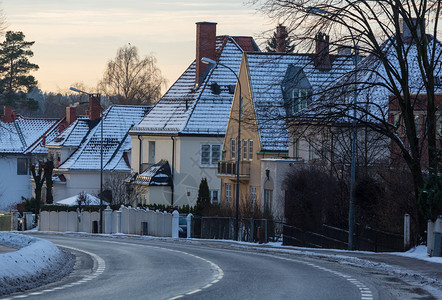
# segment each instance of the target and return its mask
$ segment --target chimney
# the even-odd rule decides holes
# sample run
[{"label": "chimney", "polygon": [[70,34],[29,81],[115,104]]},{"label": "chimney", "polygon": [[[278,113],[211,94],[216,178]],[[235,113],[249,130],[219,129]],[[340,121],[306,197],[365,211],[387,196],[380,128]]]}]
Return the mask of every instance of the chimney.
[{"label": "chimney", "polygon": [[206,57],[213,60],[216,60],[216,23],[210,22],[198,22],[196,30],[196,70],[195,85],[198,86],[202,81],[207,73],[210,69],[210,66],[202,63],[200,58]]},{"label": "chimney", "polygon": [[[406,23],[405,20],[402,19],[400,22],[400,30],[403,35],[403,39],[406,41],[408,41],[412,38],[412,34],[410,28]],[[422,38],[421,37],[420,19],[419,21],[418,18],[411,18],[409,19],[413,26],[414,28],[417,24],[417,30],[416,28],[418,39]],[[422,22],[424,27],[424,32],[425,30],[425,18]]]},{"label": "chimney", "polygon": [[286,27],[281,24],[280,23],[277,27],[276,32],[276,52],[286,52],[285,43],[286,45],[287,34]]},{"label": "chimney", "polygon": [[17,118],[16,110],[13,110],[12,113],[12,118],[14,122]]},{"label": "chimney", "polygon": [[12,110],[10,106],[4,106],[4,111],[2,119],[3,122],[7,123],[14,122],[14,119],[12,114]]},{"label": "chimney", "polygon": [[92,121],[96,120],[100,118],[101,106],[100,107],[101,99],[100,95],[89,95],[89,119]]},{"label": "chimney", "polygon": [[69,125],[76,121],[76,107],[66,107],[66,121]]},{"label": "chimney", "polygon": [[315,67],[321,70],[330,70],[331,68],[330,58],[329,47],[329,36],[320,32],[316,35],[315,39],[316,45],[316,50],[314,59],[314,63]]}]

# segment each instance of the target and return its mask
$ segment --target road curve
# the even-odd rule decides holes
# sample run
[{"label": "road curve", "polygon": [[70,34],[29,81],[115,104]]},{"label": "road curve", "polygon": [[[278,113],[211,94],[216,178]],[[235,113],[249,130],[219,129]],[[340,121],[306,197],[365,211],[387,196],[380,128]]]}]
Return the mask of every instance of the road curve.
[{"label": "road curve", "polygon": [[[151,239],[97,237],[93,236],[59,235],[38,235],[72,251],[77,257],[75,270],[71,275],[61,281],[22,294],[12,295],[8,299],[26,298],[43,299],[175,299],[183,298],[190,299],[360,299],[364,300],[402,297],[410,294],[390,290],[391,286],[385,285],[379,274],[373,274],[357,268],[312,258],[281,254],[277,255],[216,247],[208,247],[200,244],[196,245],[174,241],[162,241]],[[403,289],[402,285],[396,289]]]}]

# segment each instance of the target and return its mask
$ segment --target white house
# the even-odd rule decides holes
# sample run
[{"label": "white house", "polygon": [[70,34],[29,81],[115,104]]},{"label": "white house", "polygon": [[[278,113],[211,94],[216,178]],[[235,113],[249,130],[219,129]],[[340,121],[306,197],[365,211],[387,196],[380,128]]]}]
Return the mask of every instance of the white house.
[{"label": "white house", "polygon": [[[137,174],[132,179],[133,184],[141,193],[143,202],[149,204],[156,203],[177,206],[196,204],[198,188],[202,177],[207,179],[213,203],[218,203],[221,192],[221,181],[216,177],[218,161],[221,157],[221,149],[237,79],[235,74],[227,68],[231,68],[237,74],[243,51],[260,51],[252,37],[216,36],[216,23],[201,22],[197,24],[196,49],[196,58],[142,121],[129,132],[132,142],[132,171]],[[172,183],[168,186],[159,186],[150,180],[152,172],[151,166],[156,170],[160,161],[171,169],[170,174],[161,174],[170,177]],[[215,60],[219,63],[216,67],[206,65],[201,62],[202,56]]]},{"label": "white house", "polygon": [[[111,176],[117,174],[130,174],[131,166],[130,161],[131,143],[128,134],[129,130],[145,116],[150,107],[146,106],[124,105],[112,105],[103,112],[103,121],[100,117],[100,108],[91,97],[90,102],[89,117],[76,117],[74,107],[67,108],[67,118],[70,125],[65,131],[48,144],[49,154],[53,156],[55,161],[54,176],[54,201],[56,201],[76,195],[83,191],[95,195],[99,194],[100,188],[101,154],[101,141],[103,145],[103,164],[104,182]],[[103,122],[103,140],[101,140],[101,122]]]},{"label": "white house", "polygon": [[41,159],[45,159],[47,155],[47,150],[44,146],[46,142],[50,142],[58,133],[64,129],[66,124],[64,119],[48,118],[26,118],[16,114],[9,106],[5,106],[0,122],[0,211],[5,211],[9,210],[22,202],[22,197],[30,198],[32,194],[32,187],[29,168],[31,163],[35,163]]}]

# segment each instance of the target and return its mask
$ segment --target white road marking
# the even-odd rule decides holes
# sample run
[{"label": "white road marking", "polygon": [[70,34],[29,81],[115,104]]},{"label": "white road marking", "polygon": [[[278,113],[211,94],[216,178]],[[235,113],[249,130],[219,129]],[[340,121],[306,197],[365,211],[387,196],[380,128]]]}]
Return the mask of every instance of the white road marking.
[{"label": "white road marking", "polygon": [[258,255],[268,256],[279,259],[284,260],[291,261],[304,264],[336,275],[345,279],[351,283],[356,286],[361,294],[361,300],[373,300],[373,294],[371,290],[364,284],[358,280],[350,276],[337,271],[332,270],[309,262],[305,262],[301,260],[299,260],[265,254],[262,253]]},{"label": "white road marking", "polygon": [[[132,245],[130,246],[135,245],[143,247],[147,247],[164,250],[168,251],[187,255],[203,261],[211,265],[212,268],[216,271],[217,275],[214,275],[214,279],[209,283],[205,285],[205,286],[195,290],[169,298],[169,300],[178,299],[183,297],[187,295],[191,295],[202,291],[203,290],[208,288],[217,283],[223,278],[224,274],[223,270],[216,264],[215,263],[211,261],[196,255],[181,251],[162,247],[143,244],[129,244]],[[104,242],[126,245],[128,245],[128,243],[117,242],[113,241],[106,241]]]},{"label": "white road marking", "polygon": [[76,281],[76,282],[63,285],[64,286],[55,287],[51,289],[47,289],[37,292],[33,292],[21,295],[13,296],[9,298],[4,299],[4,300],[25,298],[31,296],[40,295],[54,291],[66,289],[77,285],[82,284],[92,279],[97,277],[103,273],[105,269],[105,261],[99,256],[91,252],[72,247],[61,245],[57,245],[59,246],[77,251],[82,252],[92,257],[97,266],[96,270],[93,274],[84,276],[81,280]]}]

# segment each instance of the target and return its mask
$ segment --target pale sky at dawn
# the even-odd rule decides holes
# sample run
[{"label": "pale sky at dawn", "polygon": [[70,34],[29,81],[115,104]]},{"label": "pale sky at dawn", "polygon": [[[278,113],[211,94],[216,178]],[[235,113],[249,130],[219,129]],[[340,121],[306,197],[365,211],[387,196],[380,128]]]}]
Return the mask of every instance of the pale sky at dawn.
[{"label": "pale sky at dawn", "polygon": [[140,55],[152,54],[158,59],[158,64],[170,86],[193,60],[195,55],[195,23],[201,21],[217,22],[217,35],[227,34],[232,35],[250,35],[256,38],[260,37],[263,31],[276,27],[269,19],[255,11],[255,7],[244,5],[242,0],[193,0],[189,1],[167,0],[61,0],[4,0],[1,4],[8,26],[7,30],[22,31],[25,35],[27,41],[35,41],[33,48],[34,56],[30,61],[39,65],[40,69],[32,74],[37,78],[41,90],[54,92],[67,90],[73,82],[84,82],[87,86],[94,87],[102,75],[107,61],[114,57],[118,48],[128,43],[138,47]]}]

